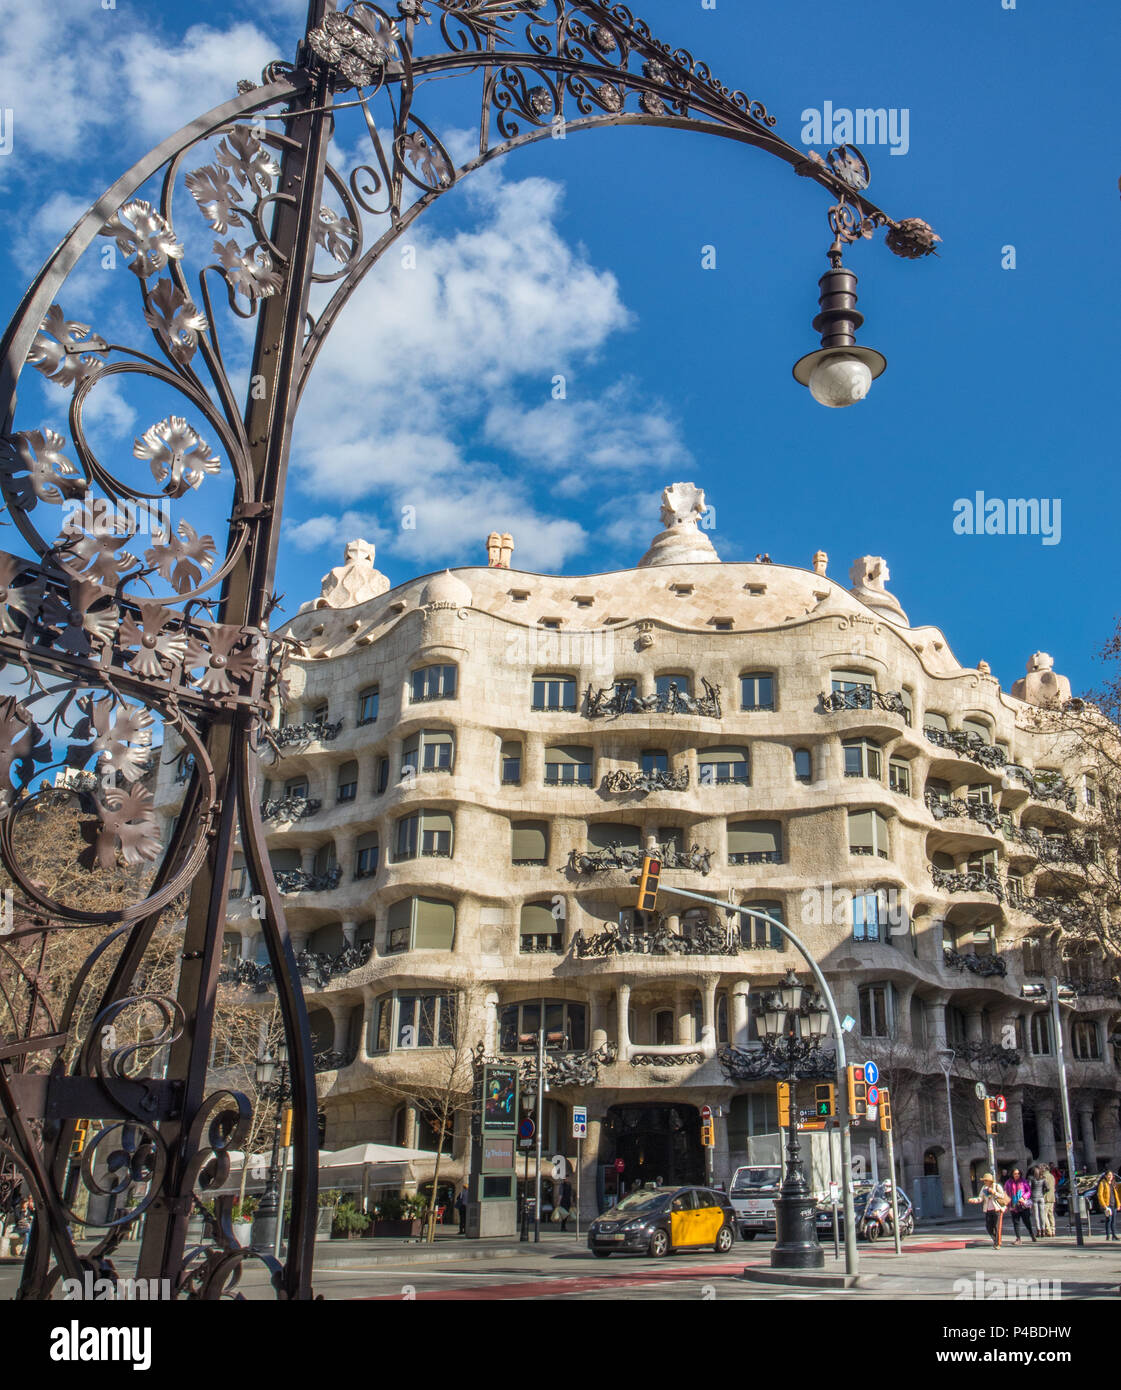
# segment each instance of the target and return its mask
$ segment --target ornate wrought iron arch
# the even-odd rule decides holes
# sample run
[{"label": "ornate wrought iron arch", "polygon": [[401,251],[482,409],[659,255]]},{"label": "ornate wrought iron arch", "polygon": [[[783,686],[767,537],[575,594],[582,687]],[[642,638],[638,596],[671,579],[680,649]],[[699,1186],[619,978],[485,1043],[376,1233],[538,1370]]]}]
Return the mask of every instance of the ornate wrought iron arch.
[{"label": "ornate wrought iron arch", "polygon": [[[238,836],[258,897],[292,1064],[295,1163],[289,1256],[282,1266],[265,1256],[279,1297],[309,1298],[316,1195],[316,1070],[297,964],[265,844],[254,751],[268,746],[270,710],[284,683],[284,644],[270,634],[280,515],[294,416],[322,343],[362,279],[418,216],[466,175],[531,142],[608,126],[648,125],[692,130],[761,148],[830,192],[833,236],[847,243],[885,226],[892,251],[913,258],[932,252],[936,237],[918,218],[896,222],[867,199],[868,165],[854,148],[815,157],[780,139],[765,105],[723,85],[687,51],[661,43],[626,6],[589,0],[398,0],[397,12],[358,0],[337,13],[331,0],[313,0],[295,65],[281,63],[147,154],[80,219],[29,288],[0,345],[0,491],[28,553],[0,552],[0,657],[16,692],[0,698],[0,857],[15,887],[15,918],[0,935],[0,1158],[20,1174],[40,1209],[20,1296],[48,1297],[60,1277],[108,1273],[125,1221],[76,1213],[65,1175],[80,1121],[102,1122],[80,1163],[83,1183],[103,1196],[134,1190],[146,1222],[138,1275],[172,1279],[180,1297],[232,1297],[246,1256],[230,1227],[230,1199],[219,1199],[201,1245],[187,1249],[187,1220],[224,1181],[250,1115],[244,1095],[206,1087],[230,871]],[[75,811],[86,843],[81,863],[111,885],[136,880],[123,905],[96,909],[55,895],[22,864],[21,823],[51,798]],[[111,341],[63,313],[59,297],[80,257],[100,243],[135,273],[146,347]],[[131,458],[149,467],[154,486],[99,458],[82,417],[89,398],[105,381],[150,382],[184,402],[136,439]],[[426,83],[455,76],[479,82],[478,146],[457,166],[416,107]],[[151,753],[157,718],[165,729],[164,753],[194,760],[186,799],[165,844],[153,809]],[[143,967],[168,905],[188,892],[175,997],[143,986]],[[16,389],[26,365],[69,395],[68,436],[41,419],[17,429]],[[79,928],[103,932],[61,1003],[43,984],[51,942]],[[333,124],[347,110],[363,120],[373,153],[345,176],[327,160]],[[219,339],[232,319],[257,320],[246,393],[237,391]],[[198,499],[221,487],[216,515],[229,520],[224,551],[202,529]],[[80,1255],[68,1224],[106,1230],[94,1252]],[[33,785],[51,767],[59,770],[53,790]],[[204,260],[192,287],[185,265]]]}]

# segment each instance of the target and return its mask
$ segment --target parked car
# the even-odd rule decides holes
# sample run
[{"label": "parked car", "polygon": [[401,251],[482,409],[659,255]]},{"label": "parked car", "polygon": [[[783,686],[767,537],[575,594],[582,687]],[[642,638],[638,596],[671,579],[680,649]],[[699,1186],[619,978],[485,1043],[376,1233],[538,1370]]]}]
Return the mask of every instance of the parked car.
[{"label": "parked car", "polygon": [[775,1236],[775,1200],[778,1195],[782,1179],[781,1165],[759,1165],[739,1166],[733,1175],[729,1196],[736,1215],[737,1230],[742,1240],[753,1240],[759,1233]]},{"label": "parked car", "polygon": [[707,1188],[687,1186],[668,1188],[644,1188],[633,1191],[592,1223],[588,1233],[588,1247],[597,1258],[604,1258],[613,1253],[647,1253],[657,1258],[682,1249],[708,1248],[726,1254],[734,1244],[736,1233],[736,1215],[727,1195]]}]

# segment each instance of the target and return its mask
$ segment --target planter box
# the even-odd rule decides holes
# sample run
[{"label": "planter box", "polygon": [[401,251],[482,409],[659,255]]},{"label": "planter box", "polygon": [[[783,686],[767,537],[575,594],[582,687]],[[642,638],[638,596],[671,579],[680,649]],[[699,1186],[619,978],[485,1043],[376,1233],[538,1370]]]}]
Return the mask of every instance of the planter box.
[{"label": "planter box", "polygon": [[382,1237],[411,1238],[420,1236],[423,1222],[417,1218],[409,1220],[379,1220],[374,1222],[372,1232],[375,1237]]},{"label": "planter box", "polygon": [[247,1247],[250,1243],[253,1224],[252,1221],[237,1221],[232,1223],[232,1228],[233,1236],[241,1246]]}]

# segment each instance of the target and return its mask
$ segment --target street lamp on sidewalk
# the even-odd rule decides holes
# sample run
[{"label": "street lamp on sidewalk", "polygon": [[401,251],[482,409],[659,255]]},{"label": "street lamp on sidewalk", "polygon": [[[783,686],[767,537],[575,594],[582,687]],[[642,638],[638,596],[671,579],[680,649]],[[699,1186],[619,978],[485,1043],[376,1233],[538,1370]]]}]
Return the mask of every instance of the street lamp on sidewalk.
[{"label": "street lamp on sidewalk", "polygon": [[778,1061],[786,1063],[789,1074],[789,1118],[785,1176],[776,1206],[776,1242],[771,1255],[772,1268],[809,1269],[824,1267],[824,1253],[816,1237],[816,1201],[805,1178],[798,1139],[798,1116],[796,1094],[798,1063],[820,1048],[830,1020],[825,1004],[801,984],[792,967],[776,992],[765,995],[759,1016],[759,1029],[764,1048]]},{"label": "street lamp on sidewalk", "polygon": [[953,1117],[950,1078],[952,1068],[956,1055],[953,1049],[946,1048],[938,1052],[939,1063],[944,1073],[946,1085],[946,1094],[951,1152],[952,1178],[955,1218],[961,1220],[963,1214]]},{"label": "street lamp on sidewalk", "polygon": [[270,1160],[265,1190],[253,1224],[250,1247],[257,1253],[273,1253],[276,1243],[277,1222],[280,1218],[278,1186],[279,1172],[279,1152],[283,1121],[283,1109],[285,1102],[292,1096],[288,1070],[288,1051],[286,1043],[282,1040],[277,1047],[275,1058],[269,1050],[256,1062],[255,1075],[258,1093],[262,1098],[275,1100],[274,1127]]}]

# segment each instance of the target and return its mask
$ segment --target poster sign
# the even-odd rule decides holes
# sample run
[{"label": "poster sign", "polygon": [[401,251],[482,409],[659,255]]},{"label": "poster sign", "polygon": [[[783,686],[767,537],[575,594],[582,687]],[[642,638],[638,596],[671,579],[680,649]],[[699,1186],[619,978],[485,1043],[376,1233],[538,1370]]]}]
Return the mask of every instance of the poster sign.
[{"label": "poster sign", "polygon": [[517,1107],[518,1073],[516,1067],[500,1065],[489,1065],[484,1068],[483,1083],[483,1105],[482,1128],[483,1134],[515,1134],[517,1127]]}]

